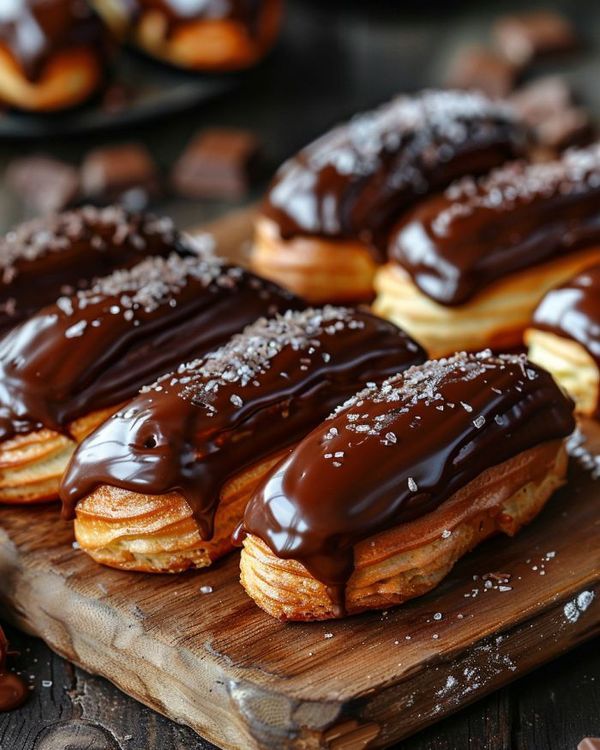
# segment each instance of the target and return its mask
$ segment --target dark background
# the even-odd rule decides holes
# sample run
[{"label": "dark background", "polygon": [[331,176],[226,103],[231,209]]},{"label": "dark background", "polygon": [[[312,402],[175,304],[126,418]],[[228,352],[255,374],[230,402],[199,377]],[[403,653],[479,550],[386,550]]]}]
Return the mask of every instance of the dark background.
[{"label": "dark background", "polygon": [[[579,53],[538,64],[528,72],[528,78],[561,71],[573,82],[584,103],[600,116],[600,0],[575,0],[561,3],[511,2],[443,2],[388,0],[288,0],[288,11],[281,43],[261,67],[242,78],[234,91],[193,110],[115,132],[38,141],[15,140],[0,142],[0,171],[13,157],[42,151],[77,163],[91,146],[134,140],[143,140],[165,172],[194,132],[209,125],[249,128],[260,136],[264,147],[266,176],[285,158],[335,122],[400,92],[443,84],[449,60],[463,43],[486,43],[492,20],[503,12],[540,7],[560,9],[574,21],[585,43]],[[31,701],[21,710],[0,716],[0,750],[207,750],[210,746],[190,730],[176,725],[131,700],[101,678],[92,677],[55,656],[40,642],[9,629],[8,634],[20,655],[13,662],[33,687]],[[573,750],[584,736],[600,736],[600,652],[597,641],[584,646],[402,744],[403,750]],[[194,226],[231,209],[241,203],[195,202],[167,197],[155,209],[171,214],[182,228]],[[4,229],[22,218],[22,208],[0,185],[0,228]],[[258,198],[265,185],[259,183],[244,202]]]}]

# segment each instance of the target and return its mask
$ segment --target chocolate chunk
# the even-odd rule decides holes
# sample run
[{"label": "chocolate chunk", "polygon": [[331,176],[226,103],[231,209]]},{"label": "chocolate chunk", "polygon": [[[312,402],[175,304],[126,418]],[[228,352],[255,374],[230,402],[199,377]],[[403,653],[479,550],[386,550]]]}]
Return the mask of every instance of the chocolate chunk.
[{"label": "chocolate chunk", "polygon": [[459,51],[452,64],[448,78],[448,85],[453,88],[479,90],[493,98],[502,98],[509,94],[514,87],[517,74],[517,68],[503,56],[493,51],[478,47],[468,47]]},{"label": "chocolate chunk", "polygon": [[77,169],[67,163],[42,155],[34,155],[17,159],[10,163],[5,174],[6,184],[23,203],[28,211],[33,214],[47,214],[60,211],[72,205],[78,197],[80,184]]},{"label": "chocolate chunk", "polygon": [[593,127],[590,117],[586,111],[574,105],[573,93],[565,80],[557,76],[541,78],[516,92],[511,98],[511,102],[518,113],[534,130],[539,144],[543,147],[554,150],[561,150],[572,145],[584,145],[589,142],[593,135]]},{"label": "chocolate chunk", "polygon": [[92,150],[85,158],[81,167],[81,179],[83,191],[86,198],[98,203],[119,201],[132,210],[142,210],[160,191],[157,167],[151,155],[143,145],[136,143],[129,143]]},{"label": "chocolate chunk", "polygon": [[519,15],[506,16],[499,19],[494,25],[493,36],[496,46],[506,59],[519,66],[524,66],[540,55],[572,51],[577,45],[577,36],[572,24],[560,14],[552,11],[537,11]]},{"label": "chocolate chunk", "polygon": [[204,131],[195,137],[173,167],[171,178],[174,189],[183,196],[194,198],[224,198],[234,199],[242,197],[249,189],[251,181],[255,174],[259,155],[259,142],[255,135],[247,131],[230,129],[214,129]]},{"label": "chocolate chunk", "polygon": [[600,750],[600,738],[593,738],[589,737],[581,740],[577,747],[577,750]]}]

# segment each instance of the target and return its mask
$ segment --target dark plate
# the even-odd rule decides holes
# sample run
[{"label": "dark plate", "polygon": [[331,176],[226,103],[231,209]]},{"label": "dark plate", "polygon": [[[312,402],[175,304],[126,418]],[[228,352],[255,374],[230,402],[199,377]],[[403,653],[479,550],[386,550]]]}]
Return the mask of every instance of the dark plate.
[{"label": "dark plate", "polygon": [[239,83],[241,74],[201,74],[182,71],[147,58],[131,50],[123,49],[115,61],[110,80],[128,92],[125,103],[117,109],[108,109],[103,103],[103,94],[81,107],[64,112],[48,114],[33,114],[10,111],[0,116],[0,139],[27,138],[42,138],[78,134],[127,126],[161,116],[178,112],[212,99],[232,89]]}]

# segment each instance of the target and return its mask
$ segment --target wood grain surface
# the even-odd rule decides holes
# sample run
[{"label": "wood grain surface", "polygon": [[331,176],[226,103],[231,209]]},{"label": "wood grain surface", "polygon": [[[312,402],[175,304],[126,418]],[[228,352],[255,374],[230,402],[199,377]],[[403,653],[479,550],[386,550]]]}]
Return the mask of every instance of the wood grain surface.
[{"label": "wood grain surface", "polygon": [[[573,462],[569,484],[553,498],[539,518],[514,539],[495,538],[461,561],[437,590],[396,610],[360,616],[336,623],[283,625],[269,618],[247,598],[238,583],[238,561],[236,553],[209,570],[172,577],[139,575],[100,568],[73,545],[71,525],[61,521],[56,507],[0,509],[0,595],[10,621],[43,639],[56,651],[92,673],[106,676],[124,691],[225,748],[356,750],[389,746],[577,645],[600,631],[600,553],[597,542],[600,523],[599,487],[589,473]],[[237,252],[244,235],[237,230],[229,248],[226,230],[220,239],[226,253]],[[501,589],[487,573],[510,573],[509,591]]]}]

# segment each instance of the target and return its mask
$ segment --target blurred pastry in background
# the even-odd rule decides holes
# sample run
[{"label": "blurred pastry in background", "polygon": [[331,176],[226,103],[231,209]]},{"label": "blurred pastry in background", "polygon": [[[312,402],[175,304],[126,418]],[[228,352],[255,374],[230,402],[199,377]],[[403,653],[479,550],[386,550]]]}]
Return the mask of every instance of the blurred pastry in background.
[{"label": "blurred pastry in background", "polygon": [[390,239],[388,264],[379,271],[375,281],[378,295],[373,310],[402,327],[423,344],[431,356],[440,356],[460,350],[475,350],[487,346],[501,349],[519,346],[534,309],[547,291],[593,263],[600,262],[600,225],[598,214],[600,195],[600,144],[584,149],[567,151],[562,158],[551,162],[532,164],[517,162],[502,167],[479,179],[468,177],[454,183],[444,192],[421,203],[396,226]]},{"label": "blurred pastry in background", "polygon": [[503,16],[495,22],[492,34],[495,46],[505,58],[514,64],[522,67],[529,64],[539,57],[552,54],[570,52],[578,46],[578,38],[574,27],[566,17],[552,10],[537,10],[525,13]]},{"label": "blurred pastry in background", "polygon": [[599,386],[600,382],[600,265],[595,265],[572,278],[561,286],[548,292],[535,311],[530,328],[526,331],[525,340],[529,348],[530,359],[550,371],[575,400],[578,412],[598,418],[600,414]]},{"label": "blurred pastry in background", "polygon": [[479,90],[492,98],[504,98],[513,90],[519,72],[518,68],[496,51],[480,46],[469,46],[460,49],[452,61],[447,79],[447,84],[450,88]]},{"label": "blurred pastry in background", "polygon": [[373,278],[378,265],[384,261],[389,228],[409,208],[432,192],[443,188],[456,178],[468,174],[481,174],[524,152],[527,145],[526,130],[507,104],[493,102],[480,93],[456,91],[426,91],[412,97],[402,96],[373,111],[365,113],[334,129],[302,150],[279,169],[264,200],[257,222],[251,263],[257,272],[274,279],[312,301],[366,301],[373,297]]},{"label": "blurred pastry in background", "polygon": [[101,20],[84,0],[4,0],[0,5],[0,100],[16,108],[36,112],[61,110],[81,104],[97,92],[104,81],[108,62],[109,44],[106,30]]},{"label": "blurred pastry in background", "polygon": [[124,39],[129,39],[151,56],[176,66],[193,70],[239,70],[253,66],[270,50],[279,32],[283,8],[282,0],[166,0],[93,0],[94,5],[113,29]]}]

